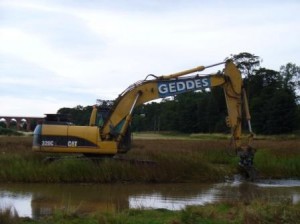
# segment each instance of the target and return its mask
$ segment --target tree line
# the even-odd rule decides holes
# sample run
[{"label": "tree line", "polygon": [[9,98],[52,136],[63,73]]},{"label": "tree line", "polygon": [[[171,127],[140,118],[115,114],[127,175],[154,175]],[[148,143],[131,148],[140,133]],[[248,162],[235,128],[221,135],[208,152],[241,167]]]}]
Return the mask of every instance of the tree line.
[{"label": "tree line", "polygon": [[[300,88],[300,67],[295,64],[291,63],[281,66],[279,71],[264,68],[260,66],[262,60],[260,57],[250,53],[243,52],[230,57],[235,63],[241,72],[244,79],[244,87],[248,96],[253,129],[257,134],[274,134],[291,133],[300,129],[300,102],[299,98]],[[211,133],[215,132],[222,133],[229,131],[226,126],[225,119],[227,115],[227,111],[223,88],[216,87],[209,90],[205,90],[185,93],[169,98],[162,99],[161,102],[151,102],[135,108],[131,127],[132,131],[173,131],[185,133]],[[92,106],[78,106],[73,108],[61,108],[58,113],[70,114],[74,123],[78,125],[84,125],[88,124]]]}]

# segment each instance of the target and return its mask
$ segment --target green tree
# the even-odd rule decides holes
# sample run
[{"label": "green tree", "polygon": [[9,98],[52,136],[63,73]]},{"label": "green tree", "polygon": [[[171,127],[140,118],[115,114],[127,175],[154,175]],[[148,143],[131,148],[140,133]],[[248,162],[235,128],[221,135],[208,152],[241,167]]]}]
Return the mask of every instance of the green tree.
[{"label": "green tree", "polygon": [[192,92],[189,92],[176,96],[177,111],[176,111],[179,115],[175,116],[177,120],[177,131],[188,133],[196,132],[198,131],[197,122],[197,118],[199,117],[198,110],[198,103],[199,97],[201,94],[201,92],[196,92],[198,93]]},{"label": "green tree", "polygon": [[72,122],[76,125],[88,125],[89,123],[90,116],[92,111],[93,106],[88,106],[84,107],[80,105],[77,106],[73,108],[62,108],[57,111],[57,113],[61,114],[65,114],[69,116],[70,116]]},{"label": "green tree", "polygon": [[252,76],[247,79],[246,83],[251,90],[250,105],[250,110],[252,114],[253,128],[257,133],[268,134],[274,134],[287,133],[292,131],[296,129],[295,123],[297,114],[296,112],[297,108],[295,99],[295,95],[290,91],[285,88],[283,84],[283,79],[279,72],[269,69],[261,68]]},{"label": "green tree", "polygon": [[224,89],[216,87],[218,88],[213,88],[209,94],[207,95],[208,99],[208,104],[206,110],[207,116],[207,120],[209,124],[208,128],[208,132],[210,133],[215,132],[223,132],[229,129],[226,127],[225,119],[227,115],[227,109],[223,90]]},{"label": "green tree", "polygon": [[226,59],[231,59],[233,60],[235,64],[241,72],[244,77],[249,77],[254,74],[255,70],[259,68],[260,66],[260,62],[262,61],[259,56],[246,52],[242,52],[238,54],[233,54],[228,58]]},{"label": "green tree", "polygon": [[295,64],[291,63],[287,63],[285,66],[281,66],[280,69],[280,73],[283,79],[283,88],[290,91],[294,92],[294,93],[297,97],[298,102],[299,104],[300,85],[300,67]]},{"label": "green tree", "polygon": [[178,121],[180,119],[180,115],[178,114],[177,110],[179,106],[176,100],[172,100],[168,99],[161,102],[160,113],[160,130],[165,131],[169,131],[173,130],[174,131],[178,131],[179,126]]},{"label": "green tree", "polygon": [[131,127],[133,131],[159,131],[160,129],[160,109],[161,105],[159,103],[153,102],[148,104],[147,104],[139,106],[140,107],[135,108]]}]

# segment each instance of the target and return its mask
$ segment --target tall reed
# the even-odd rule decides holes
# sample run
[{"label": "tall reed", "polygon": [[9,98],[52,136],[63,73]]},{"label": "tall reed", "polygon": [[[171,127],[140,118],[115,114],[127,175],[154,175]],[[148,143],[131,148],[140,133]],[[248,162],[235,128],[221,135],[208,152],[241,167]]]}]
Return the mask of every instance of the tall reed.
[{"label": "tall reed", "polygon": [[[238,158],[226,154],[227,140],[178,140],[174,139],[170,140],[134,140],[133,149],[125,155],[126,159],[133,160],[150,160],[156,163],[154,164],[131,163],[122,161],[106,159],[96,162],[92,160],[76,160],[74,159],[62,160],[51,163],[44,163],[43,161],[48,154],[32,153],[31,146],[32,137],[0,137],[0,182],[95,182],[99,183],[122,182],[204,182],[223,181],[225,176],[230,176],[238,172],[237,170]],[[300,177],[300,154],[298,148],[300,141],[294,140],[277,142],[260,140],[254,162],[262,177],[274,177],[279,178],[296,177]]]},{"label": "tall reed", "polygon": [[285,154],[278,154],[274,149],[274,151],[267,149],[263,149],[259,151],[258,151],[255,156],[255,164],[256,168],[260,171],[260,173],[263,177],[272,178],[299,178],[300,176],[300,150],[298,155],[294,155],[290,152],[288,151],[287,150]]}]

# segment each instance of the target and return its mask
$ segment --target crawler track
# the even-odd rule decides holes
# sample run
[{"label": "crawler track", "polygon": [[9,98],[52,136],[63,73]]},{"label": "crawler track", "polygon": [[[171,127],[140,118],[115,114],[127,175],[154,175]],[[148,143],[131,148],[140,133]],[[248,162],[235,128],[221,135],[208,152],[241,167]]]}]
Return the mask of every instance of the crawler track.
[{"label": "crawler track", "polygon": [[154,165],[158,164],[154,161],[150,160],[137,159],[133,159],[119,156],[118,155],[113,157],[104,157],[90,156],[81,155],[77,156],[49,156],[44,159],[43,162],[46,163],[56,162],[70,160],[88,160],[98,162],[100,162],[106,159],[109,159],[122,162],[128,163],[136,165],[142,164],[149,165]]}]

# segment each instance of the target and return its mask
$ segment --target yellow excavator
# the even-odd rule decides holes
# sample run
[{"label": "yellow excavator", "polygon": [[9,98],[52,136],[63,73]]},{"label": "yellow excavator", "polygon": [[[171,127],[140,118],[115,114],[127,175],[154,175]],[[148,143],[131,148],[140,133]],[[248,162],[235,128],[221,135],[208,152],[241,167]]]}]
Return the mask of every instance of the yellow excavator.
[{"label": "yellow excavator", "polygon": [[[49,115],[43,124],[37,125],[34,132],[33,147],[33,151],[39,152],[58,153],[77,153],[102,157],[113,156],[117,154],[127,152],[130,148],[131,142],[130,125],[132,118],[134,108],[146,102],[191,91],[197,91],[219,86],[223,88],[227,106],[228,114],[226,121],[231,130],[231,143],[232,147],[241,158],[240,165],[245,166],[252,166],[253,161],[254,151],[250,144],[253,137],[253,133],[251,127],[250,116],[246,94],[243,88],[243,82],[241,74],[236,65],[230,60],[208,66],[201,66],[176,73],[162,76],[148,75],[144,80],[137,82],[130,86],[118,96],[109,112],[102,116],[101,113],[101,108],[94,107],[90,117],[89,126],[77,126],[67,122],[56,116],[53,120],[53,115]],[[248,122],[249,134],[247,144],[242,143],[241,137],[242,131],[241,122],[244,113]],[[224,70],[208,75],[194,74],[208,68],[225,64]],[[101,120],[97,119],[98,111],[99,108],[100,113]],[[194,73],[188,76],[186,75]]]}]

